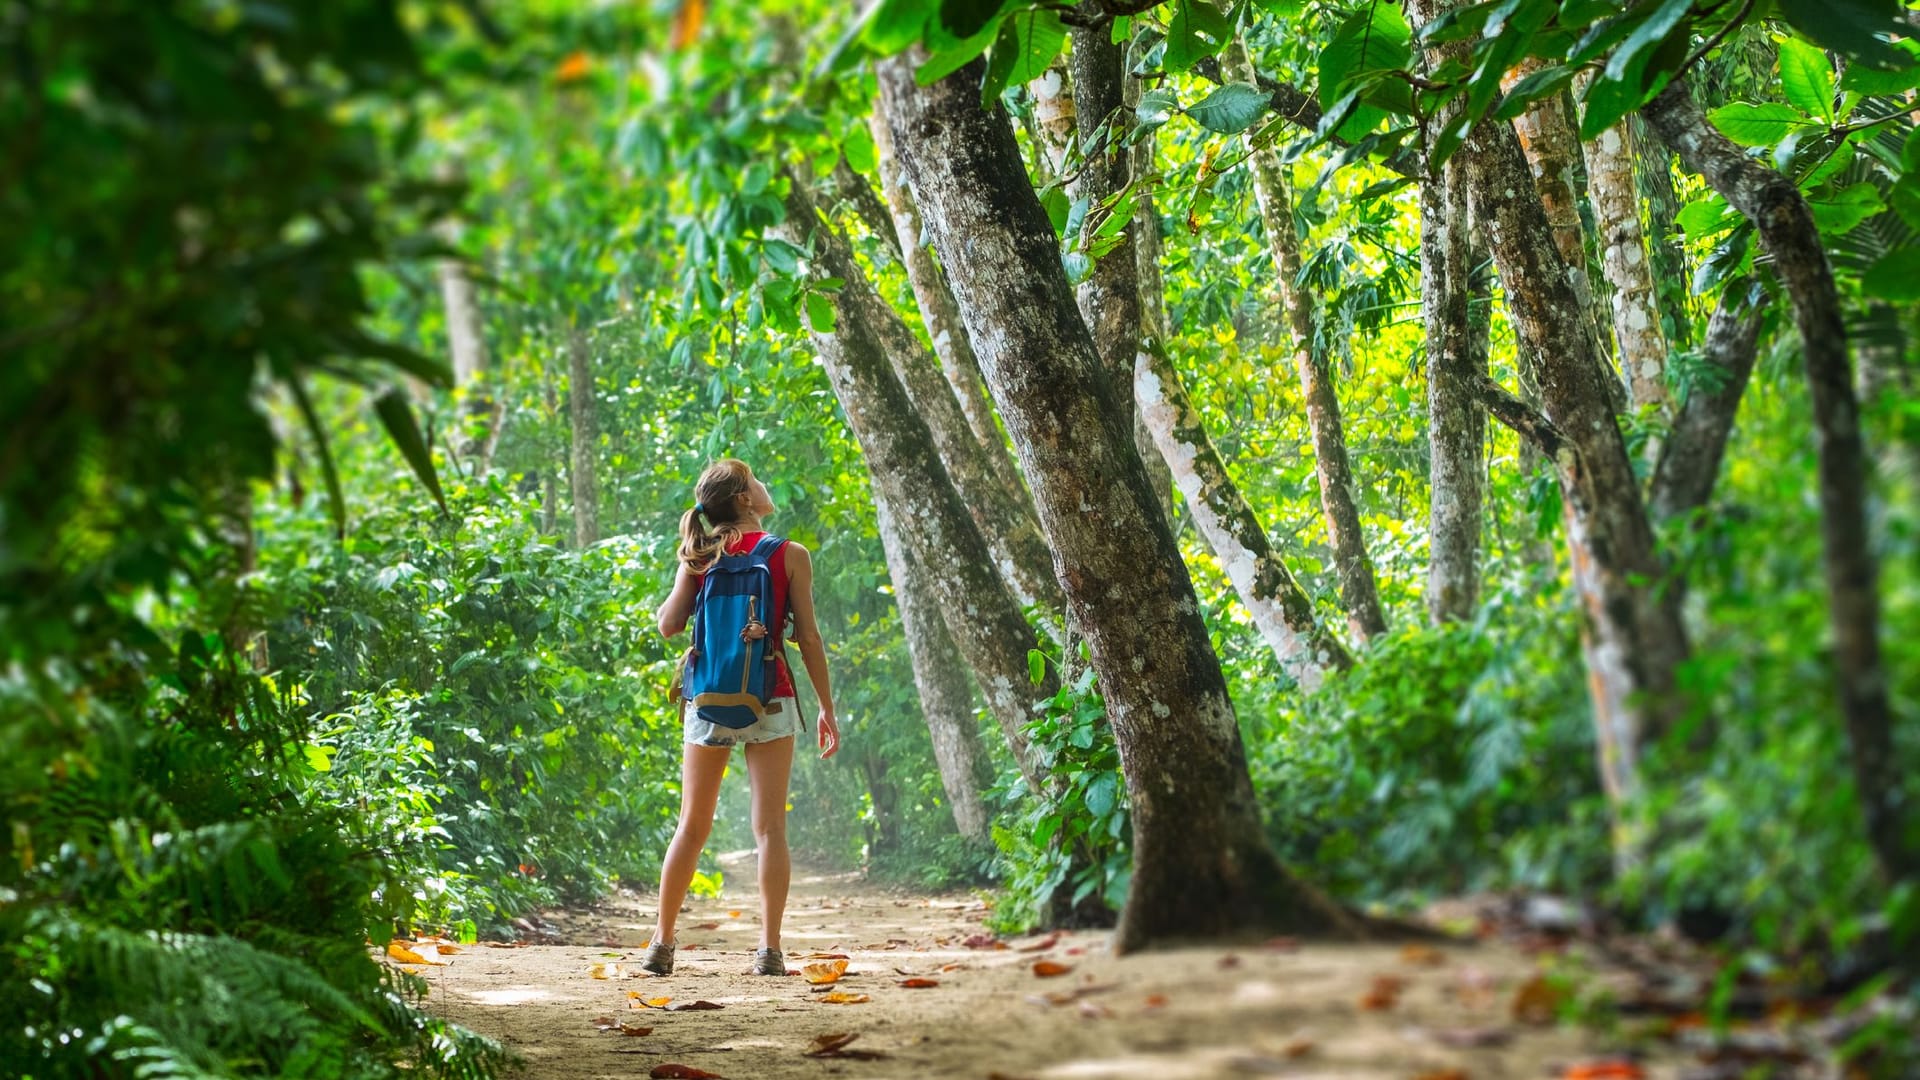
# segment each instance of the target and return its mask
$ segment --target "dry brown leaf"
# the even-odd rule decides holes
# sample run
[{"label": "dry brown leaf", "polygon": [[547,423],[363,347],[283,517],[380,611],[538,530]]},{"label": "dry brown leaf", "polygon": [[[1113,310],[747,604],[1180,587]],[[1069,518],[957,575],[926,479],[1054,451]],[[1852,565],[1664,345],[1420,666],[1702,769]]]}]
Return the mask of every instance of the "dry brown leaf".
[{"label": "dry brown leaf", "polygon": [[1299,1059],[1313,1052],[1317,1046],[1311,1039],[1299,1038],[1291,1041],[1284,1046],[1282,1053],[1287,1059]]},{"label": "dry brown leaf", "polygon": [[1372,1011],[1380,1011],[1393,1008],[1397,1003],[1400,994],[1405,988],[1405,981],[1393,975],[1380,975],[1375,977],[1367,993],[1361,997],[1359,1003],[1361,1008]]},{"label": "dry brown leaf", "polygon": [[1155,993],[1147,996],[1144,1002],[1145,1008],[1150,1009],[1158,1009],[1166,1007],[1169,1003],[1169,998],[1164,994]]},{"label": "dry brown leaf", "polygon": [[853,993],[841,991],[834,991],[822,995],[819,999],[823,1002],[837,1004],[856,1004],[870,1002],[870,996],[863,993]]},{"label": "dry brown leaf", "polygon": [[443,955],[450,955],[459,953],[461,950],[459,946],[443,943],[436,946],[437,952]]},{"label": "dry brown leaf", "polygon": [[833,1033],[816,1036],[810,1045],[809,1050],[802,1052],[809,1056],[818,1056],[832,1052],[845,1046],[860,1037],[855,1033]]},{"label": "dry brown leaf", "polygon": [[1563,1075],[1563,1080],[1644,1080],[1646,1072],[1638,1063],[1625,1060],[1611,1060],[1598,1062],[1568,1065]]},{"label": "dry brown leaf", "polygon": [[1423,1072],[1415,1076],[1413,1080],[1470,1080],[1469,1074],[1458,1068],[1449,1067],[1440,1069]]},{"label": "dry brown leaf", "polygon": [[941,973],[948,973],[966,968],[966,964],[959,962],[944,964],[939,970]]},{"label": "dry brown leaf", "polygon": [[1240,966],[1242,961],[1239,956],[1232,954],[1228,954],[1220,957],[1218,961],[1218,967],[1223,970],[1236,968]]},{"label": "dry brown leaf", "polygon": [[903,988],[934,988],[940,985],[938,980],[922,977],[913,977],[902,980],[897,984]]},{"label": "dry brown leaf", "polygon": [[1006,943],[989,934],[977,933],[966,938],[962,943],[965,947],[972,949],[1008,949]]},{"label": "dry brown leaf", "polygon": [[720,924],[717,922],[706,922],[691,926],[690,929],[699,930],[714,930],[719,928]]},{"label": "dry brown leaf", "polygon": [[666,1011],[674,1012],[689,1011],[707,1011],[723,1009],[723,1005],[707,1000],[697,1000],[690,1002],[683,1002],[666,1006]]},{"label": "dry brown leaf", "polygon": [[628,1022],[621,1022],[617,1029],[621,1035],[629,1037],[639,1037],[649,1035],[653,1032],[654,1028],[650,1026],[643,1026]]},{"label": "dry brown leaf", "polygon": [[830,984],[841,978],[847,970],[848,962],[845,958],[831,961],[806,964],[801,970],[808,983],[816,985]]},{"label": "dry brown leaf", "polygon": [[1493,1027],[1451,1029],[1436,1031],[1433,1036],[1443,1044],[1459,1048],[1474,1048],[1504,1045],[1512,1040],[1514,1033],[1505,1028]]},{"label": "dry brown leaf", "polygon": [[510,949],[527,947],[527,943],[522,941],[506,942],[490,942],[483,943],[485,947],[501,949]]},{"label": "dry brown leaf", "polygon": [[405,964],[427,964],[426,958],[408,947],[407,943],[397,939],[386,946],[386,954],[393,959]]},{"label": "dry brown leaf", "polygon": [[652,1080],[724,1080],[719,1074],[678,1063],[666,1063],[654,1067],[649,1074]]},{"label": "dry brown leaf", "polygon": [[1542,976],[1535,976],[1517,990],[1511,1005],[1512,1016],[1516,1021],[1536,1025],[1549,1025],[1555,1022],[1560,1009],[1568,997],[1563,989]]},{"label": "dry brown leaf", "polygon": [[1069,965],[1062,964],[1052,961],[1041,960],[1035,963],[1032,968],[1034,976],[1041,977],[1056,977],[1069,973],[1074,969]]},{"label": "dry brown leaf", "polygon": [[1056,934],[1051,934],[1043,938],[1029,944],[1017,947],[1017,951],[1027,953],[1043,951],[1056,945],[1060,936]]},{"label": "dry brown leaf", "polygon": [[620,1026],[621,1023],[608,1016],[601,1016],[593,1019],[590,1023],[601,1031],[608,1031]]},{"label": "dry brown leaf", "polygon": [[1428,944],[1408,944],[1401,949],[1400,956],[1403,963],[1416,966],[1443,966],[1446,962],[1446,955],[1438,949]]}]

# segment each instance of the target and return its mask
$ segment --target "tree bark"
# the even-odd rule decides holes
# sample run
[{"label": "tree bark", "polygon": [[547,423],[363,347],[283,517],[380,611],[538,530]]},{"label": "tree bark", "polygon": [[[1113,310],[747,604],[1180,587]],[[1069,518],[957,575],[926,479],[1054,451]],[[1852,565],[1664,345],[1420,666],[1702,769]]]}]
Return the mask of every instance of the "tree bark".
[{"label": "tree bark", "polygon": [[1033,99],[1032,120],[1036,146],[1047,177],[1053,182],[1063,181],[1070,156],[1069,152],[1076,124],[1076,107],[1067,62],[1057,57],[1044,73],[1026,84]]},{"label": "tree bark", "polygon": [[1134,876],[1115,940],[1119,953],[1180,941],[1287,931],[1363,935],[1362,924],[1283,868],[1265,840],[1234,712],[1186,570],[1114,399],[1117,394],[1078,310],[1060,262],[1054,232],[1030,185],[1005,113],[983,111],[977,95],[984,68],[978,59],[929,87],[917,87],[912,72],[926,55],[918,47],[879,64],[880,97],[903,169],[937,247],[969,253],[950,267],[953,291],[1050,537],[1074,624],[1087,637],[1126,776],[1132,809]]},{"label": "tree bark", "polygon": [[1635,174],[1646,208],[1646,238],[1661,332],[1670,350],[1688,348],[1692,345],[1690,309],[1690,265],[1676,220],[1682,204],[1674,183],[1671,152],[1648,128],[1643,117],[1635,113],[1629,120],[1637,155]]},{"label": "tree bark", "polygon": [[567,341],[569,364],[568,402],[571,425],[570,477],[572,490],[575,546],[582,549],[599,541],[597,466],[598,431],[592,354],[586,331],[575,327],[568,332]]},{"label": "tree bark", "polygon": [[[1153,342],[1165,347],[1170,333],[1165,303],[1165,286],[1160,264],[1162,248],[1161,222],[1152,191],[1151,180],[1156,172],[1154,154],[1155,138],[1152,132],[1143,135],[1131,148],[1130,173],[1143,184],[1137,191],[1134,248],[1141,316],[1141,336],[1145,344],[1135,359],[1135,368]],[[1174,484],[1169,463],[1159,453],[1154,436],[1144,418],[1145,403],[1135,400],[1136,436],[1152,487],[1160,496],[1161,510],[1170,524],[1174,523]],[[1128,78],[1129,106],[1137,105],[1140,86],[1139,79]]]},{"label": "tree bark", "polygon": [[1886,678],[1880,654],[1877,566],[1870,547],[1866,518],[1867,470],[1844,321],[1832,272],[1808,203],[1788,178],[1745,154],[1711,126],[1683,80],[1673,83],[1642,109],[1642,114],[1688,169],[1699,174],[1756,228],[1791,302],[1801,339],[1818,443],[1821,524],[1837,682],[1870,843],[1887,875],[1897,881],[1920,877],[1920,830],[1912,826],[1915,796],[1894,752]]},{"label": "tree bark", "polygon": [[[1476,215],[1494,256],[1520,347],[1539,358],[1540,395],[1545,414],[1577,453],[1584,499],[1562,500],[1574,581],[1582,599],[1601,778],[1616,814],[1616,852],[1627,862],[1639,845],[1627,827],[1638,790],[1638,765],[1643,745],[1661,735],[1683,713],[1675,672],[1689,653],[1683,626],[1672,592],[1661,587],[1666,575],[1615,418],[1603,366],[1540,200],[1513,196],[1530,189],[1531,171],[1510,123],[1488,119],[1476,125],[1458,153]],[[1409,21],[1422,25],[1452,5],[1445,0],[1408,0]]]},{"label": "tree bark", "polygon": [[1708,323],[1703,360],[1716,372],[1715,385],[1693,387],[1680,408],[1658,458],[1650,486],[1649,502],[1656,520],[1671,519],[1705,506],[1714,486],[1733,423],[1756,358],[1760,309],[1729,296],[1721,302]]},{"label": "tree bark", "polygon": [[1145,421],[1205,541],[1215,553],[1253,623],[1291,677],[1308,692],[1317,691],[1329,672],[1348,669],[1353,661],[1338,639],[1317,621],[1310,600],[1270,545],[1265,528],[1232,480],[1169,360],[1158,350],[1142,351],[1134,377],[1135,397]]},{"label": "tree bark", "polygon": [[875,193],[865,177],[854,170],[843,155],[836,163],[830,178],[833,193],[845,201],[869,233],[883,242],[897,259],[905,262],[905,245],[917,246],[916,238],[902,236],[888,208]]},{"label": "tree bark", "polygon": [[[1040,791],[1045,781],[1025,734],[1034,703],[1058,691],[1057,675],[1049,668],[1038,686],[1029,679],[1028,656],[1036,639],[982,532],[952,482],[925,418],[914,408],[889,361],[888,346],[870,320],[884,304],[861,273],[838,273],[816,260],[816,272],[845,281],[835,298],[836,324],[832,333],[813,332],[812,340],[876,482],[929,585],[953,639],[972,670],[1007,743],[1032,789]],[[789,197],[789,217],[774,233],[803,247],[811,234],[820,234],[817,250],[832,251],[837,243],[821,220],[804,185],[795,182]]]},{"label": "tree bark", "polygon": [[991,768],[974,719],[970,681],[940,614],[938,603],[889,507],[878,481],[873,484],[878,528],[923,715],[927,725],[936,762],[958,834],[980,846],[990,845],[990,816],[981,794],[992,781]]},{"label": "tree bark", "polygon": [[975,437],[987,453],[990,466],[1010,499],[1023,503],[1031,503],[997,425],[972,346],[961,321],[946,277],[920,239],[920,218],[904,180],[900,176],[889,129],[877,113],[870,117],[880,183],[902,253],[902,260],[925,327],[946,378]]},{"label": "tree bark", "polygon": [[1439,175],[1421,180],[1421,223],[1422,303],[1425,320],[1429,417],[1429,561],[1425,598],[1430,622],[1470,621],[1477,606],[1485,466],[1485,416],[1474,389],[1487,370],[1485,354],[1477,350],[1468,306],[1472,287],[1466,189],[1461,167],[1449,161]]},{"label": "tree bark", "polygon": [[[1619,367],[1625,375],[1632,405],[1637,409],[1651,408],[1664,413],[1669,401],[1665,378],[1668,347],[1661,329],[1645,234],[1641,222],[1630,124],[1623,119],[1584,144],[1590,200],[1601,251],[1602,270],[1612,290],[1611,313]],[[1592,83],[1591,71],[1580,76],[1583,86]]]},{"label": "tree bark", "polygon": [[440,260],[437,270],[441,288],[455,388],[465,402],[464,429],[457,441],[451,439],[472,476],[483,476],[490,467],[504,417],[504,402],[497,400],[487,380],[488,364],[483,326],[472,282],[462,261],[450,258]]},{"label": "tree bark", "polygon": [[854,315],[880,345],[913,408],[926,427],[947,474],[993,553],[992,567],[1005,578],[1022,605],[1039,605],[1051,614],[1065,610],[1065,598],[1052,572],[1053,556],[1029,503],[1013,501],[993,473],[987,450],[973,435],[936,361],[890,304],[873,291],[842,236],[819,219],[813,199],[803,177],[793,176],[786,205],[789,220],[812,228],[815,260],[827,275],[862,284],[860,289],[844,288],[835,306]]},{"label": "tree bark", "polygon": [[[1352,633],[1367,640],[1386,631],[1386,621],[1359,517],[1337,395],[1326,350],[1319,338],[1318,318],[1311,296],[1298,282],[1301,266],[1299,239],[1293,224],[1290,186],[1277,153],[1269,146],[1258,145],[1250,134],[1247,139],[1248,160],[1292,339],[1294,358],[1315,450],[1316,471],[1323,511],[1335,557],[1336,576]],[[1252,83],[1256,75],[1242,42],[1230,41],[1222,58],[1222,70],[1228,81]]]}]

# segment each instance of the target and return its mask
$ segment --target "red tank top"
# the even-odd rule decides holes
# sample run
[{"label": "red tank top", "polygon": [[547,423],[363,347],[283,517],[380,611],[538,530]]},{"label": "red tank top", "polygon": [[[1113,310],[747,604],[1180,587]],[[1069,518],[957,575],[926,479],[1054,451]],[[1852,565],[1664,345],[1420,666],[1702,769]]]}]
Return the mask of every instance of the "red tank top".
[{"label": "red tank top", "polygon": [[[773,618],[766,622],[771,633],[784,636],[789,582],[785,561],[787,545],[784,541],[769,558],[768,565],[772,580],[773,604]],[[775,653],[774,697],[788,698],[797,696],[790,674],[780,652]],[[726,549],[727,554],[746,554],[767,534],[763,531],[752,531],[744,534]]]}]

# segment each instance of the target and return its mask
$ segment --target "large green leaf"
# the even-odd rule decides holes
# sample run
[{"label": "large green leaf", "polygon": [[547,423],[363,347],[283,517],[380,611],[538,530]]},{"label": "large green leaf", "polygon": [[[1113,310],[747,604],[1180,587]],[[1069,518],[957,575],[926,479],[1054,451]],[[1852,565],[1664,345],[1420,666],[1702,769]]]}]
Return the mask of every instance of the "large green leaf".
[{"label": "large green leaf", "polygon": [[991,109],[1007,85],[1023,83],[1043,75],[1066,41],[1066,30],[1057,10],[1049,8],[1029,8],[1013,12],[1002,20],[990,54],[987,74],[982,86],[982,105]]},{"label": "large green leaf", "polygon": [[1163,61],[1164,66],[1168,72],[1182,72],[1190,69],[1201,60],[1216,53],[1223,48],[1233,33],[1233,23],[1209,0],[1175,0],[1174,13],[1169,21]]},{"label": "large green leaf", "polygon": [[1808,199],[1816,223],[1823,234],[1830,236],[1844,234],[1884,209],[1885,205],[1877,188],[1871,182],[1863,181],[1833,193],[1813,196]]},{"label": "large green leaf", "polygon": [[324,426],[320,421],[302,380],[297,374],[285,380],[315,444],[315,452],[320,464],[324,483],[327,489],[329,514],[333,522],[336,538],[344,538],[345,510],[343,491],[336,464],[331,453]]},{"label": "large green leaf", "polygon": [[1777,0],[1778,11],[1795,29],[1815,43],[1876,67],[1897,68],[1910,65],[1912,57],[1888,44],[1887,36],[1912,36],[1913,28],[1904,21],[1904,5],[1898,0]]},{"label": "large green leaf", "polygon": [[1783,94],[1789,102],[1811,116],[1820,118],[1830,123],[1834,120],[1834,70],[1823,50],[1796,38],[1789,37],[1781,42],[1779,48],[1779,66]]},{"label": "large green leaf", "polygon": [[924,0],[881,0],[867,20],[864,33],[866,43],[883,54],[891,54],[904,49],[919,39],[931,11]]},{"label": "large green leaf", "polygon": [[403,391],[396,387],[381,394],[375,401],[376,412],[391,439],[444,512],[446,505],[431,455]]},{"label": "large green leaf", "polygon": [[1270,94],[1255,85],[1243,83],[1229,83],[1219,87],[1186,111],[1198,123],[1212,131],[1225,134],[1234,134],[1245,130],[1267,112],[1271,102]]},{"label": "large green leaf", "polygon": [[1793,106],[1781,103],[1756,103],[1734,102],[1712,110],[1709,114],[1710,121],[1735,143],[1745,146],[1775,146],[1791,135],[1820,129],[1819,125]]},{"label": "large green leaf", "polygon": [[[1358,90],[1364,100],[1340,126],[1337,134],[1350,141],[1373,129],[1387,113],[1368,92],[1385,73],[1403,70],[1411,63],[1411,32],[1397,4],[1375,0],[1342,23],[1320,54],[1318,95],[1323,108],[1329,111],[1345,96]],[[1410,88],[1396,81],[1400,91],[1410,101]]]},{"label": "large green leaf", "polygon": [[1869,294],[1894,302],[1908,302],[1920,300],[1920,247],[1908,247],[1889,253],[1868,269],[1861,279],[1862,288]]}]

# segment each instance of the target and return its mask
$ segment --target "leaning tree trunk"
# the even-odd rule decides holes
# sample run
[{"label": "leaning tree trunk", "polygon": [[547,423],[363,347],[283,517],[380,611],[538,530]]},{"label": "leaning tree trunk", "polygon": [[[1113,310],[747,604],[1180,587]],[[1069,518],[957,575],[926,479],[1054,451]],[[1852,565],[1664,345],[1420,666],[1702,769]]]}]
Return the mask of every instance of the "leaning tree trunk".
[{"label": "leaning tree trunk", "polygon": [[[1167,343],[1170,331],[1165,303],[1165,286],[1160,264],[1162,248],[1161,223],[1150,185],[1155,170],[1154,135],[1148,131],[1135,142],[1131,150],[1130,172],[1143,183],[1136,191],[1134,251],[1141,313],[1141,335],[1145,342]],[[1162,510],[1170,524],[1174,521],[1173,484],[1169,463],[1155,450],[1156,440],[1144,421],[1144,404],[1135,400],[1136,441],[1140,446],[1152,488],[1159,493]],[[1129,105],[1137,105],[1141,82],[1130,77],[1127,82]]]},{"label": "leaning tree trunk", "polygon": [[[1612,290],[1611,311],[1619,368],[1625,375],[1633,407],[1664,411],[1668,403],[1665,375],[1667,344],[1662,334],[1646,240],[1641,223],[1630,123],[1623,119],[1584,144],[1590,201],[1599,237],[1603,272]],[[1581,75],[1583,87],[1592,83],[1592,72]]]},{"label": "leaning tree trunk", "polygon": [[[1294,230],[1290,186],[1276,151],[1248,136],[1247,155],[1292,339],[1294,357],[1315,452],[1316,473],[1342,600],[1353,633],[1364,640],[1385,632],[1386,623],[1354,496],[1352,476],[1332,370],[1321,340],[1312,298],[1299,281],[1301,262],[1298,234]],[[1222,59],[1222,72],[1230,82],[1255,83],[1255,73],[1242,42],[1230,41]]]},{"label": "leaning tree trunk", "polygon": [[917,87],[912,72],[926,54],[918,48],[880,63],[880,96],[904,171],[938,248],[969,253],[949,268],[955,296],[1056,552],[1056,570],[1067,592],[1073,624],[1086,635],[1123,765],[1132,807],[1134,876],[1114,945],[1122,952],[1179,941],[1275,931],[1363,934],[1359,922],[1283,868],[1264,838],[1233,707],[1184,565],[1114,400],[1116,393],[1078,310],[1060,263],[1054,232],[1031,187],[1006,114],[982,109],[977,92],[984,68],[978,59],[929,87]]},{"label": "leaning tree trunk", "polygon": [[568,404],[571,423],[570,479],[572,488],[575,543],[581,549],[599,541],[597,466],[598,433],[593,364],[590,345],[585,331],[575,327],[568,332],[567,343],[569,362]]},{"label": "leaning tree trunk", "polygon": [[1030,502],[998,427],[973,351],[944,274],[920,240],[920,220],[909,190],[900,176],[888,127],[876,113],[870,119],[880,182],[902,254],[902,261],[924,325],[944,374],[976,439],[987,453],[993,471],[1011,500]]},{"label": "leaning tree trunk", "polygon": [[1672,84],[1641,110],[1643,115],[1688,169],[1699,174],[1732,206],[1754,224],[1791,301],[1801,340],[1819,451],[1819,501],[1836,677],[1869,839],[1885,872],[1895,881],[1920,877],[1920,830],[1912,827],[1915,793],[1894,752],[1886,675],[1880,655],[1877,568],[1869,543],[1866,515],[1867,469],[1841,303],[1816,224],[1805,198],[1787,177],[1741,151],[1709,124],[1683,79]]},{"label": "leaning tree trunk", "polygon": [[[1032,789],[1039,791],[1046,781],[1026,734],[1034,703],[1058,691],[1057,674],[1049,667],[1037,686],[1030,679],[1028,661],[1036,639],[982,532],[949,477],[926,420],[912,406],[889,360],[888,345],[871,321],[884,304],[862,273],[836,273],[817,260],[815,272],[844,280],[834,300],[837,318],[832,332],[815,331],[811,338],[868,464],[946,620],[948,631],[972,670],[1007,743]],[[795,182],[789,197],[789,218],[774,232],[803,247],[814,233],[825,252],[841,242],[828,233],[804,184]]]},{"label": "leaning tree trunk", "polygon": [[1712,385],[1692,388],[1677,414],[1661,450],[1650,484],[1649,503],[1656,520],[1676,518],[1706,505],[1715,483],[1735,417],[1755,362],[1760,310],[1742,299],[1725,297],[1709,321],[1704,346],[1704,365],[1716,373]]},{"label": "leaning tree trunk", "polygon": [[[1583,604],[1600,773],[1617,821],[1616,852],[1624,863],[1640,848],[1630,824],[1637,810],[1639,762],[1643,747],[1675,724],[1683,710],[1675,674],[1689,653],[1677,603],[1662,585],[1666,575],[1615,418],[1604,368],[1540,200],[1513,196],[1531,189],[1531,172],[1511,123],[1486,119],[1473,128],[1458,154],[1473,205],[1496,262],[1519,345],[1539,358],[1540,398],[1547,417],[1577,453],[1581,499],[1570,489],[1563,505],[1575,582]],[[1421,25],[1453,6],[1446,0],[1408,0],[1409,21]],[[1567,490],[1564,465],[1556,462]]]},{"label": "leaning tree trunk", "polygon": [[[1095,207],[1114,200],[1132,181],[1135,155],[1121,138],[1131,126],[1124,44],[1113,42],[1110,28],[1103,24],[1072,29],[1071,68],[1075,136],[1086,151],[1086,161],[1068,186],[1070,195]],[[1136,194],[1132,219],[1116,233],[1117,243],[1096,261],[1088,278],[1076,290],[1076,301],[1114,386],[1129,387],[1146,328],[1138,239],[1143,230],[1142,209],[1151,214],[1151,200],[1143,208]],[[1163,510],[1169,498],[1171,480],[1130,395],[1122,393],[1117,399],[1125,426],[1131,431]],[[1163,288],[1157,265],[1149,280],[1155,288]]]},{"label": "leaning tree trunk", "polygon": [[1352,661],[1339,640],[1316,620],[1311,602],[1269,543],[1266,531],[1229,475],[1163,349],[1143,350],[1134,377],[1134,398],[1163,458],[1172,468],[1173,476],[1204,539],[1215,554],[1256,627],[1292,678],[1310,693],[1318,689],[1329,672],[1348,669]]},{"label": "leaning tree trunk", "polygon": [[1460,164],[1449,161],[1438,175],[1421,179],[1421,297],[1425,320],[1429,417],[1429,559],[1425,598],[1431,623],[1471,620],[1477,606],[1484,485],[1485,416],[1474,389],[1487,370],[1485,354],[1477,350],[1469,308],[1471,273],[1466,187]]},{"label": "leaning tree trunk", "polygon": [[1028,501],[1017,501],[993,474],[989,451],[976,440],[935,360],[896,311],[872,289],[840,233],[820,221],[804,176],[792,176],[786,209],[791,222],[815,228],[816,262],[828,275],[849,282],[859,279],[866,288],[844,290],[838,299],[840,309],[851,310],[882,347],[911,404],[927,428],[946,472],[994,555],[993,567],[1003,576],[1023,605],[1037,604],[1051,614],[1064,610],[1066,600],[1052,571],[1053,556]]},{"label": "leaning tree trunk", "polygon": [[978,846],[990,845],[990,816],[982,795],[991,781],[991,768],[974,719],[970,683],[926,579],[877,482],[874,489],[877,524],[922,711],[930,735],[934,756],[958,833]]}]

